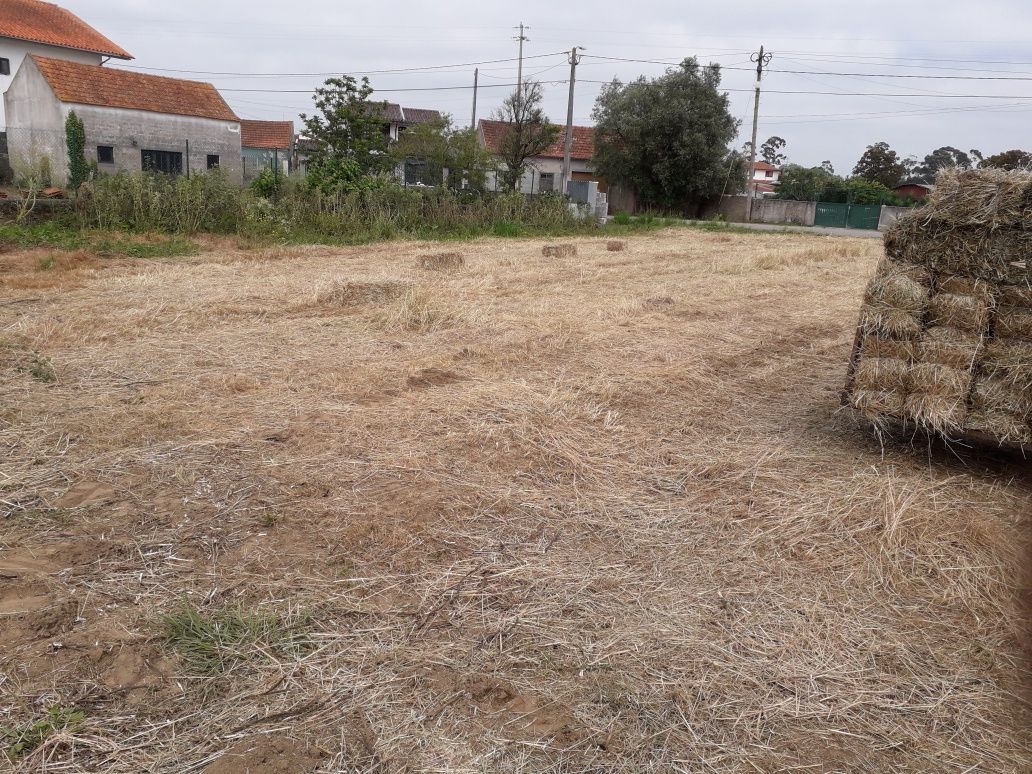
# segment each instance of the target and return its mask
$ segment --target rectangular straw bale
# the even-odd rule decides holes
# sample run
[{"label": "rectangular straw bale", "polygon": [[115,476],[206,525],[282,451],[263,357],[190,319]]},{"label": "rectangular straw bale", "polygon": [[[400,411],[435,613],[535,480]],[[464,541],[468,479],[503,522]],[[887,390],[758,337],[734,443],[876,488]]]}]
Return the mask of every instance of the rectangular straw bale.
[{"label": "rectangular straw bale", "polygon": [[996,317],[995,334],[1003,337],[1024,339],[1032,342],[1032,308],[1012,307],[1003,307],[998,312]]},{"label": "rectangular straw bale", "polygon": [[907,395],[904,404],[904,416],[924,428],[941,433],[954,431],[963,427],[967,414],[967,407],[964,397],[916,392]]},{"label": "rectangular straw bale", "polygon": [[849,395],[850,405],[862,413],[871,417],[879,415],[895,417],[899,418],[903,416],[906,394],[900,391],[894,390],[876,390],[856,388]]},{"label": "rectangular straw bale", "polygon": [[868,285],[862,307],[860,325],[866,333],[892,339],[916,338],[923,326],[923,319],[930,297],[930,275],[921,267],[899,262],[886,260],[881,262],[875,275]]},{"label": "rectangular straw bale", "polygon": [[890,390],[905,393],[907,389],[910,366],[906,361],[896,358],[861,358],[858,362],[854,376],[854,384],[857,388],[875,391],[881,391]]},{"label": "rectangular straw bale", "polygon": [[928,319],[929,325],[950,327],[977,334],[987,331],[991,313],[991,296],[988,302],[985,297],[954,293],[944,292],[933,295],[929,304]]},{"label": "rectangular straw bale", "polygon": [[998,302],[1001,307],[1022,307],[1032,309],[1032,286],[1028,285],[1002,285],[999,290],[999,295]]},{"label": "rectangular straw bale", "polygon": [[965,401],[972,385],[974,375],[971,370],[954,368],[940,364],[930,363],[917,363],[907,369],[905,377],[908,392],[942,396],[961,401]]},{"label": "rectangular straw bale", "polygon": [[1032,417],[1032,390],[1022,390],[1007,382],[989,375],[981,375],[976,378],[971,396],[971,404],[976,410],[1007,413],[1019,417],[1025,422]]},{"label": "rectangular straw bale", "polygon": [[919,362],[934,363],[961,369],[970,369],[974,364],[985,341],[980,335],[945,326],[935,326],[924,331],[921,337],[914,345],[915,357]]},{"label": "rectangular straw bale", "polygon": [[976,226],[988,229],[1021,227],[1025,219],[1032,200],[1032,175],[989,168],[978,170],[946,169],[937,176],[935,188],[922,209],[928,217],[932,217],[954,226]]},{"label": "rectangular straw bale", "polygon": [[972,226],[957,226],[930,218],[922,207],[918,212],[901,217],[885,234],[885,253],[894,260],[922,266],[936,275],[960,275],[973,277],[995,283],[1028,284],[1032,276],[1032,268],[1027,258],[1032,248],[1032,233],[1015,229],[990,230]]},{"label": "rectangular straw bale", "polygon": [[885,338],[877,335],[864,336],[861,345],[860,356],[862,360],[867,359],[889,358],[904,361],[910,361],[915,357],[916,349],[915,343],[909,340]]},{"label": "rectangular straw bale", "polygon": [[1017,443],[1027,445],[1032,445],[1032,427],[1020,417],[1006,412],[976,409],[970,412],[965,421],[965,428],[988,434],[1001,443]]},{"label": "rectangular straw bale", "polygon": [[986,344],[985,352],[979,363],[981,373],[1019,390],[1032,390],[1032,341],[1012,338],[999,338]]}]

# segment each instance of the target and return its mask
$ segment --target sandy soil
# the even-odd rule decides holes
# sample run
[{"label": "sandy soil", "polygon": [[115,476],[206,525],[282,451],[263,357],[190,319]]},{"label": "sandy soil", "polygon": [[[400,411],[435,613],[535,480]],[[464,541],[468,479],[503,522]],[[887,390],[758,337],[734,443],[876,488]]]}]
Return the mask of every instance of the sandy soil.
[{"label": "sandy soil", "polygon": [[[542,240],[489,240],[446,246],[406,242],[354,248],[215,249],[185,260],[124,262],[60,254],[49,269],[43,251],[0,254],[0,730],[10,741],[58,709],[76,708],[85,718],[53,728],[5,764],[23,771],[216,772],[1028,771],[1032,762],[1022,590],[1032,505],[1029,461],[910,437],[877,438],[838,405],[862,290],[882,249],[878,241],[788,234],[720,234],[681,229],[627,239],[610,252],[604,239],[576,239],[577,255],[545,258]],[[206,621],[250,620],[261,632],[218,645],[206,670],[171,632],[168,617],[189,608]],[[203,637],[230,637],[220,622]]]}]

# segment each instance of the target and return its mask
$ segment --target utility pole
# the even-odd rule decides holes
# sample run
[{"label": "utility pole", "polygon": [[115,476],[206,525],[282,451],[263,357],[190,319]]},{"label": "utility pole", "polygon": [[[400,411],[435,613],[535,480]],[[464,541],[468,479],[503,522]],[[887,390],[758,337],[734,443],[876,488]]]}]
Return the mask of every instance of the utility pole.
[{"label": "utility pole", "polygon": [[519,110],[522,97],[522,92],[523,46],[524,42],[529,42],[529,38],[525,37],[525,31],[530,29],[521,22],[518,27],[519,35],[515,38],[518,42],[519,47],[518,62],[518,71],[516,97],[515,106],[517,115],[519,114]]},{"label": "utility pole", "polygon": [[560,185],[560,193],[566,194],[569,180],[571,176],[571,158],[573,135],[574,90],[575,84],[576,67],[580,60],[577,50],[586,50],[581,47],[575,45],[570,52],[569,58],[570,68],[568,106],[563,161]]},{"label": "utility pole", "polygon": [[755,194],[754,166],[756,157],[756,151],[759,104],[760,100],[761,82],[764,67],[771,61],[772,54],[764,52],[762,44],[758,53],[751,54],[750,61],[757,63],[757,77],[755,86],[754,109],[749,163],[747,171],[748,175],[746,213],[746,222],[750,222],[752,213],[753,201]]},{"label": "utility pole", "polygon": [[471,128],[475,129],[476,127],[478,80],[479,68],[475,68],[474,75],[472,110]]}]

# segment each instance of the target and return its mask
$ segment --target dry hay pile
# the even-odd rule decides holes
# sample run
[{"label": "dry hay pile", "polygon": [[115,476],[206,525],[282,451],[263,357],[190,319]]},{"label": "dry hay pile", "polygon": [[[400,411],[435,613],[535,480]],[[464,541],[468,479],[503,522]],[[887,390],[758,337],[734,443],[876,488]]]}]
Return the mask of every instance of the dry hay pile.
[{"label": "dry hay pile", "polygon": [[626,242],[619,240],[609,240],[606,244],[607,251],[612,252],[619,252],[624,250],[626,246]]},{"label": "dry hay pile", "polygon": [[569,243],[561,243],[555,244],[544,245],[542,249],[542,255],[545,257],[556,257],[561,258],[574,256],[578,255],[576,245]]},{"label": "dry hay pile", "polygon": [[460,269],[466,264],[463,255],[457,252],[447,252],[421,256],[419,260],[419,267],[425,270],[438,271],[452,271]]},{"label": "dry hay pile", "polygon": [[885,256],[865,294],[847,388],[847,402],[870,419],[899,419],[950,437],[966,436],[1021,448],[1032,447],[1032,224],[1032,175],[994,170],[944,172],[926,206],[899,220],[885,235]]}]

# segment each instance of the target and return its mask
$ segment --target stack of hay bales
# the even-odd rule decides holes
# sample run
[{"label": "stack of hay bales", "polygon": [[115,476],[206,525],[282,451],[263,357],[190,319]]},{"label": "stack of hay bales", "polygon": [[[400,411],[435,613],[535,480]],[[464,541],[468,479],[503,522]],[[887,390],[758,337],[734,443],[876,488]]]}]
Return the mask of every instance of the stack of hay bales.
[{"label": "stack of hay bales", "polygon": [[899,220],[885,235],[885,257],[865,293],[846,391],[846,402],[872,420],[896,419],[954,438],[986,440],[1005,446],[1032,449],[1032,174],[995,170],[943,172],[927,204]]}]

